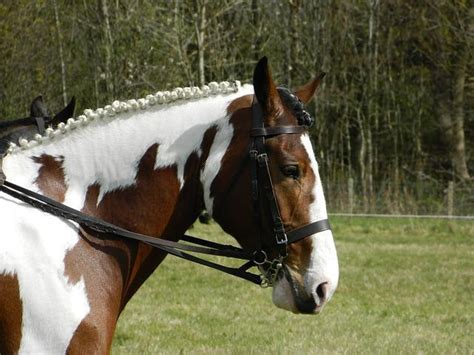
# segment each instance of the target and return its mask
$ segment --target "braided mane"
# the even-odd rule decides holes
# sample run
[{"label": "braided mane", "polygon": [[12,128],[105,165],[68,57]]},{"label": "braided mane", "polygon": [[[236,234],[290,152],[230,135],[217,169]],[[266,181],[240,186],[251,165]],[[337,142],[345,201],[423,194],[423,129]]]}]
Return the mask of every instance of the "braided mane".
[{"label": "braided mane", "polygon": [[211,82],[207,85],[200,87],[179,87],[169,91],[158,91],[157,93],[148,95],[144,98],[121,101],[115,101],[110,105],[95,110],[89,109],[84,110],[84,113],[76,118],[69,118],[66,123],[59,123],[56,129],[50,127],[46,129],[44,135],[36,134],[32,140],[28,140],[24,138],[20,138],[17,144],[11,142],[7,152],[9,154],[37,146],[43,143],[64,135],[72,130],[87,126],[90,122],[100,119],[111,119],[122,113],[133,111],[145,110],[156,105],[171,105],[177,102],[192,100],[196,100],[207,97],[234,93],[238,92],[241,86],[240,81],[234,81],[232,82],[224,81],[219,83],[215,82]]}]

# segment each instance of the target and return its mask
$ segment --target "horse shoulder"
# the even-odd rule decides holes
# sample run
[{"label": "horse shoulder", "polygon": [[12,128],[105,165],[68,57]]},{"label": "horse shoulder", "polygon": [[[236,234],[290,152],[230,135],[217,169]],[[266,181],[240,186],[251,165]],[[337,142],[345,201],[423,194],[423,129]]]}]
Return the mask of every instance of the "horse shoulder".
[{"label": "horse shoulder", "polygon": [[[35,209],[2,197],[0,201],[0,209],[2,213],[2,233],[0,237],[0,273],[1,289],[10,296],[0,298],[0,309],[14,307],[18,311],[6,313],[0,311],[0,326],[7,327],[2,331],[18,333],[18,323],[21,324],[21,338],[19,352],[39,352],[53,349],[57,352],[64,352],[77,327],[89,312],[89,304],[83,280],[72,284],[65,273],[64,258],[67,253],[78,241],[77,229],[70,224]],[[4,341],[3,345],[13,346]]]}]

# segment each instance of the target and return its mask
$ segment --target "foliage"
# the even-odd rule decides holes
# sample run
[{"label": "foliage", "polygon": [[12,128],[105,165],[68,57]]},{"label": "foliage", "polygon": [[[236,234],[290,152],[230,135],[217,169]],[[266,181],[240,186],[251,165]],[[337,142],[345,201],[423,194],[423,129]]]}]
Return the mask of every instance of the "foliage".
[{"label": "foliage", "polygon": [[[156,90],[198,84],[204,81],[235,79],[250,81],[256,60],[264,54],[269,57],[277,82],[293,86],[302,84],[321,71],[328,72],[316,101],[309,107],[318,120],[312,132],[320,162],[323,181],[344,189],[349,178],[355,178],[355,190],[364,211],[377,210],[379,196],[387,196],[391,201],[391,212],[403,211],[405,196],[419,204],[425,202],[415,188],[405,187],[435,181],[444,187],[451,179],[472,190],[469,176],[473,169],[474,114],[472,36],[474,11],[471,1],[417,1],[399,0],[388,2],[376,0],[327,1],[193,0],[154,1],[146,0],[59,0],[47,1],[7,0],[0,3],[0,118],[7,119],[25,116],[30,100],[42,93],[53,111],[58,110],[73,95],[77,96],[79,109],[108,105],[112,100],[141,97]],[[328,200],[333,201],[338,195],[328,186]]]}]

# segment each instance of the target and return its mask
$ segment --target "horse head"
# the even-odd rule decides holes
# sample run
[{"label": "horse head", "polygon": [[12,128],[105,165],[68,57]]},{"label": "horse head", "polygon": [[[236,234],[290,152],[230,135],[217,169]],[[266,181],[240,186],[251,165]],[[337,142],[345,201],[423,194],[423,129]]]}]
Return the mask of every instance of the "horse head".
[{"label": "horse head", "polygon": [[[298,313],[318,313],[332,296],[337,286],[339,273],[337,256],[332,234],[329,227],[322,231],[310,232],[293,243],[280,243],[275,228],[280,218],[285,231],[289,233],[304,226],[327,220],[326,205],[315,156],[307,130],[299,127],[308,127],[312,122],[312,118],[304,109],[304,104],[312,98],[323,76],[314,79],[293,94],[285,88],[276,87],[265,57],[256,66],[253,78],[255,96],[247,95],[232,102],[228,110],[235,134],[224,158],[218,175],[211,186],[212,206],[205,206],[213,211],[213,217],[227,232],[235,237],[244,249],[261,251],[258,260],[262,272],[273,286],[273,301],[276,306]],[[261,139],[262,149],[268,158],[267,168],[270,178],[269,187],[261,184],[252,191],[255,179],[263,179],[261,170],[252,166],[257,163],[250,155],[257,139]],[[255,125],[250,118],[254,113],[257,102],[261,113],[264,129],[256,129],[262,132],[261,136],[253,137],[248,133],[255,130]],[[276,203],[273,207],[267,196],[273,194]],[[257,194],[259,199],[250,197]]]}]

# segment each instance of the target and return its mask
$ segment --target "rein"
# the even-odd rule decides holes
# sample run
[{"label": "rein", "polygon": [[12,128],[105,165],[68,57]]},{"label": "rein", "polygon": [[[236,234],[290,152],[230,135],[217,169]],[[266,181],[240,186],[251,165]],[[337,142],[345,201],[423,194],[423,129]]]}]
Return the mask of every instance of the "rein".
[{"label": "rein", "polygon": [[[87,228],[99,233],[142,242],[168,253],[186,260],[206,266],[246,280],[264,287],[272,286],[279,274],[282,267],[282,261],[287,255],[287,245],[298,241],[310,235],[332,229],[327,219],[316,221],[306,225],[290,231],[286,231],[281,217],[272,182],[269,167],[268,156],[265,149],[265,138],[283,134],[303,134],[306,130],[306,126],[286,126],[264,127],[263,113],[260,105],[255,100],[252,105],[252,128],[249,134],[253,141],[249,154],[252,162],[251,169],[251,188],[255,219],[262,228],[263,220],[258,207],[260,200],[260,191],[262,191],[266,202],[269,207],[274,235],[274,246],[278,251],[279,256],[272,260],[268,260],[266,252],[263,247],[263,235],[260,236],[260,248],[252,252],[248,252],[241,248],[230,245],[221,244],[187,235],[180,237],[186,244],[145,235],[127,230],[97,218],[90,216],[47,197],[7,181],[0,187],[1,191],[11,196],[45,212],[78,223],[83,229]],[[241,266],[236,268],[223,265],[189,254],[188,252],[239,259],[247,261]],[[253,266],[257,266],[262,274],[256,274],[246,271]]]},{"label": "rein", "polygon": [[[250,267],[254,266],[253,255],[240,248],[229,245],[225,245],[185,235],[181,239],[185,241],[196,245],[185,244],[157,238],[133,232],[122,228],[97,218],[87,215],[82,212],[67,206],[47,197],[7,181],[5,181],[4,185],[0,186],[1,191],[32,206],[52,215],[73,221],[96,232],[103,234],[110,234],[115,236],[142,242],[181,258],[203,265],[210,267],[257,284],[261,284],[261,275],[253,274],[247,271]],[[185,253],[185,251],[217,256],[221,256],[245,260],[249,260],[239,268],[233,268],[222,265]]]}]

